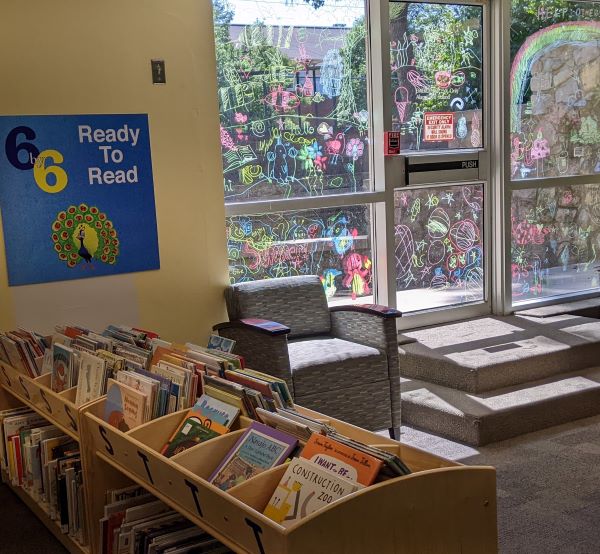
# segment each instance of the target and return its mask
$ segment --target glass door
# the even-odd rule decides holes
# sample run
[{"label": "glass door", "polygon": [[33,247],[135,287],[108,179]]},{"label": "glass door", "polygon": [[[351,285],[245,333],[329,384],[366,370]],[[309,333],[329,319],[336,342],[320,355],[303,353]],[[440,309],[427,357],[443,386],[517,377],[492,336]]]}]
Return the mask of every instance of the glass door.
[{"label": "glass door", "polygon": [[439,0],[417,2],[389,1],[389,30],[391,85],[391,130],[400,134],[401,163],[394,163],[395,170],[386,186],[393,188],[393,241],[388,245],[394,252],[396,302],[398,308],[405,314],[423,317],[424,321],[450,319],[489,312],[488,293],[489,194],[488,131],[488,80],[487,4],[483,2],[448,2]]}]

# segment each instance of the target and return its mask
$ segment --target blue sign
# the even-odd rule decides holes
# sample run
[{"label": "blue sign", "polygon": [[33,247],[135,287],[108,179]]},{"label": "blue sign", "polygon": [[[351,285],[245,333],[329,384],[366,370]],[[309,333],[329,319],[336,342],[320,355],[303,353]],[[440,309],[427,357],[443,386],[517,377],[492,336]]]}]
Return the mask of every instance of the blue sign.
[{"label": "blue sign", "polygon": [[148,116],[144,114],[127,115],[5,116],[0,118],[0,203],[3,225],[9,285],[20,285],[100,276],[156,269],[160,267],[148,122]]}]

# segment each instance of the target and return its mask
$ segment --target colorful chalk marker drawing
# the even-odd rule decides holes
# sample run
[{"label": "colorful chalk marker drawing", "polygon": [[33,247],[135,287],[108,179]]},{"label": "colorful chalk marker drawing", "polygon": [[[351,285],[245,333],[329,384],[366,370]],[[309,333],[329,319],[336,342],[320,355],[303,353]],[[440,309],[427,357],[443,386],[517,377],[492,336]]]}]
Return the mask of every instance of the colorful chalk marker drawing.
[{"label": "colorful chalk marker drawing", "polygon": [[119,254],[119,240],[117,232],[109,218],[95,206],[89,206],[83,203],[77,206],[70,206],[65,210],[58,213],[51,229],[51,236],[53,247],[61,261],[65,262],[69,268],[74,268],[79,265],[85,269],[94,269],[94,261],[112,265],[116,265]]},{"label": "colorful chalk marker drawing", "polygon": [[319,274],[328,298],[343,297],[354,299],[372,294],[372,270],[369,208],[362,206],[352,206],[343,208],[332,208],[279,213],[229,217],[227,221],[229,272],[231,282],[238,282],[277,277],[310,274]]},{"label": "colorful chalk marker drawing", "polygon": [[[596,21],[561,21],[540,29],[526,38],[514,56],[510,77],[511,99],[511,174],[513,180],[541,177],[558,177],[576,175],[590,175],[600,173],[600,131],[599,127],[600,87],[600,23]],[[568,18],[582,13],[571,5],[556,13],[560,16]],[[539,17],[544,17],[546,13],[540,3]]]},{"label": "colorful chalk marker drawing", "polygon": [[514,0],[512,8],[511,41],[512,63],[510,77],[511,178],[516,181],[538,178],[556,178],[557,185],[513,190],[511,205],[511,252],[512,298],[515,303],[597,289],[600,246],[600,185],[572,183],[570,178],[600,173],[600,5],[590,2],[530,0],[526,2]]},{"label": "colorful chalk marker drawing", "polygon": [[[483,300],[483,185],[467,185],[450,187],[400,190],[395,193],[395,237],[396,283],[397,291],[426,290],[430,292],[453,292],[452,298],[459,303]],[[429,307],[437,307],[447,302],[436,294],[428,296],[431,303]]]},{"label": "colorful chalk marker drawing", "polygon": [[[392,93],[396,109],[393,115],[393,130],[401,133],[401,151],[478,148],[483,147],[481,129],[483,98],[483,80],[482,76],[483,58],[482,36],[483,32],[483,9],[479,6],[409,2],[390,2],[390,41]],[[426,126],[431,114],[452,114],[449,119],[452,129],[443,131]]]},{"label": "colorful chalk marker drawing", "polygon": [[[367,110],[366,38],[364,4],[355,1],[354,10],[359,16],[351,27],[323,27],[319,17],[322,10],[338,8],[334,0],[328,0],[315,13],[313,22],[296,25],[266,23],[234,24],[234,10],[225,11],[221,2],[215,2],[215,32],[225,198],[227,203],[284,198],[309,197],[358,192],[368,188],[369,168],[369,114]],[[231,5],[238,11],[248,10],[258,14],[264,3],[254,0],[237,0]],[[268,20],[274,20],[278,10],[290,13],[299,6],[280,0]]]},{"label": "colorful chalk marker drawing", "polygon": [[515,190],[512,195],[512,235],[511,264],[513,301],[517,302],[596,288],[600,285],[598,271],[600,264],[600,184],[590,185],[577,185]]}]

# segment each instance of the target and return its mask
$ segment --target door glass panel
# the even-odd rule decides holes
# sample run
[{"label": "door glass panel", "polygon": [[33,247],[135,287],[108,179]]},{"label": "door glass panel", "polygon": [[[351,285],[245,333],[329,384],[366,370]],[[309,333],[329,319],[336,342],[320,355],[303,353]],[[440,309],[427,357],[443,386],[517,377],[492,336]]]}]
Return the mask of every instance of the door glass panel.
[{"label": "door glass panel", "polygon": [[600,185],[572,185],[518,190],[512,192],[511,213],[512,223],[512,287],[513,303],[598,289],[599,283],[598,274],[600,258]]},{"label": "door glass panel", "polygon": [[484,188],[481,184],[468,185],[396,190],[394,199],[395,211],[395,237],[396,283],[398,308],[405,313],[484,300],[483,232]]},{"label": "door glass panel", "polygon": [[245,216],[227,217],[227,232],[230,282],[235,283],[268,278],[315,274],[319,275],[330,302],[355,300],[360,298],[362,302],[372,300],[373,267],[371,249],[371,226],[370,207],[363,205],[345,207],[283,212]]},{"label": "door glass panel", "polygon": [[567,0],[512,0],[511,48],[512,62],[510,77],[511,101],[511,174],[513,180],[595,174],[600,172],[600,4]]},{"label": "door glass panel", "polygon": [[482,110],[483,106],[483,49],[482,45],[483,25],[483,7],[462,4],[444,4],[390,1],[389,5],[390,13],[390,24],[392,91],[395,109],[393,115],[393,130],[401,132],[401,148],[403,152],[479,148],[483,146]]},{"label": "door glass panel", "polygon": [[369,114],[367,109],[365,0],[327,0],[311,2],[280,0],[214,0],[217,76],[225,198],[228,203],[361,192],[369,189]]}]

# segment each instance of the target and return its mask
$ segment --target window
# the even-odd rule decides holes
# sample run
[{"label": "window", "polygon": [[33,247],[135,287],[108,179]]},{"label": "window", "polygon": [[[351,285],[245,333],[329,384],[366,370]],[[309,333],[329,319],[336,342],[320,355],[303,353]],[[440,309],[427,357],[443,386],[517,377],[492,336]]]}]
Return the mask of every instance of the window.
[{"label": "window", "polygon": [[511,36],[512,66],[510,75],[511,175],[514,180],[599,174],[600,170],[600,130],[598,122],[600,110],[600,5],[589,2],[558,1],[548,2],[542,0],[525,2],[519,0],[513,2]]},{"label": "window", "polygon": [[219,99],[221,122],[221,138],[226,202],[237,202],[331,195],[361,191],[369,189],[369,151],[366,70],[366,33],[364,4],[355,0],[343,0],[343,4],[330,0],[316,10],[301,2],[289,3],[284,0],[230,0],[228,12],[220,1],[215,3]]},{"label": "window", "polygon": [[395,111],[393,117],[393,129],[401,132],[401,146],[403,151],[427,151],[445,149],[466,149],[483,147],[482,117],[483,97],[483,47],[483,10],[482,6],[391,1],[390,6],[390,28],[392,83]]},{"label": "window", "polygon": [[395,194],[395,239],[396,285],[398,303],[405,312],[463,304],[484,299],[483,264],[483,185],[470,185],[398,190]]},{"label": "window", "polygon": [[371,257],[370,216],[369,209],[365,205],[311,210],[229,217],[227,221],[228,237],[228,252],[230,263],[230,275],[236,282],[250,280],[306,274],[316,274],[320,276],[328,299],[341,300],[354,299],[372,295],[372,262]]},{"label": "window", "polygon": [[513,300],[519,302],[574,293],[599,288],[600,224],[600,184],[590,185],[573,185],[515,190],[512,194],[512,260],[511,267]]},{"label": "window", "polygon": [[513,304],[587,292],[598,288],[597,261],[600,247],[597,241],[600,222],[596,214],[600,200],[600,130],[599,125],[600,103],[600,6],[596,3],[559,0],[553,2],[512,0],[510,96],[510,146],[511,272]]},{"label": "window", "polygon": [[371,192],[370,161],[370,124],[367,97],[366,25],[364,0],[326,0],[317,8],[303,1],[270,0],[214,0],[218,88],[230,272],[231,282],[305,274],[318,274],[331,301],[372,297],[374,268],[370,237],[371,207],[368,203],[339,206],[338,197]]}]

